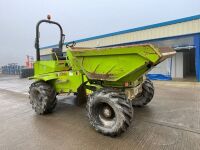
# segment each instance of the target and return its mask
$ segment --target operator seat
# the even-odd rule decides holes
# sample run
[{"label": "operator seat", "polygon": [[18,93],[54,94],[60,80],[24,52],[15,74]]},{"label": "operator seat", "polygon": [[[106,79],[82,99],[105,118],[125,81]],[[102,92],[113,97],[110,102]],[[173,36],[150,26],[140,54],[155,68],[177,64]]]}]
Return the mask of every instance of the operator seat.
[{"label": "operator seat", "polygon": [[[53,60],[57,60],[58,57],[58,60],[66,60],[66,56],[65,58],[63,55],[62,49],[58,48],[53,48],[52,51],[52,56]],[[56,57],[57,55],[57,59]]]}]

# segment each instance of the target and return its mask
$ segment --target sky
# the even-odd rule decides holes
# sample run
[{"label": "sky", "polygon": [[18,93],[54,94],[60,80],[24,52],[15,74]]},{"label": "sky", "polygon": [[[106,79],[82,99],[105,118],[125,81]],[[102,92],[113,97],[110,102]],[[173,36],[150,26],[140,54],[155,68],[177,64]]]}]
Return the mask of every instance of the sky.
[{"label": "sky", "polygon": [[[66,36],[66,41],[70,41],[118,31],[152,24],[181,18],[200,14],[200,0],[124,0],[0,0],[0,66],[10,63],[17,63],[23,66],[26,55],[35,56],[34,42],[35,38],[35,27],[37,22],[42,19],[45,19],[48,14],[52,15],[52,20],[59,22],[63,27],[64,32]],[[57,44],[59,38],[58,33],[59,33],[57,28],[53,26],[49,26],[47,25],[41,25],[41,46],[47,46]]]}]

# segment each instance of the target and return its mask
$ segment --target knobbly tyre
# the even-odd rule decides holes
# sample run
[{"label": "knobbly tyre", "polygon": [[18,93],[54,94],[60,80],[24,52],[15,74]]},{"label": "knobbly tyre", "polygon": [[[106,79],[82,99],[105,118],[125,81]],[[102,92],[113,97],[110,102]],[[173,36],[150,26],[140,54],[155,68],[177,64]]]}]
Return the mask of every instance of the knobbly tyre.
[{"label": "knobbly tyre", "polygon": [[[36,27],[36,37],[35,41],[36,55],[37,59],[34,64],[34,76],[30,78],[35,80],[35,82],[31,84],[29,92],[30,102],[33,108],[37,114],[42,115],[47,114],[52,112],[56,106],[57,102],[56,96],[63,93],[73,93],[77,95],[77,102],[80,104],[86,102],[87,114],[90,123],[95,129],[97,131],[105,135],[112,136],[112,137],[117,136],[124,132],[130,126],[133,119],[133,106],[143,106],[147,104],[152,100],[154,93],[153,83],[145,77],[146,73],[152,69],[155,66],[167,58],[175,54],[175,52],[168,48],[159,48],[150,44],[122,46],[118,47],[96,48],[87,48],[75,47],[73,43],[71,46],[67,45],[66,50],[66,54],[64,57],[63,50],[64,34],[61,26],[58,22],[51,21],[49,16],[48,20],[43,20],[39,21]],[[40,57],[39,34],[39,28],[42,23],[46,23],[53,24],[59,27],[60,31],[60,40],[57,48],[52,48],[51,60],[44,60]]]}]

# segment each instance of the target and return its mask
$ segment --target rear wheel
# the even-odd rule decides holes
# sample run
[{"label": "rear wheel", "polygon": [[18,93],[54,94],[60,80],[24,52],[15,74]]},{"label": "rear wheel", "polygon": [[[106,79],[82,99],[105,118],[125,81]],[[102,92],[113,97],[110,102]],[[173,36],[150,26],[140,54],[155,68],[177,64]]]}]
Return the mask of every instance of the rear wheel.
[{"label": "rear wheel", "polygon": [[153,99],[154,93],[154,87],[152,81],[148,79],[146,79],[142,85],[142,93],[138,95],[135,99],[132,100],[132,105],[135,106],[140,107],[146,105]]},{"label": "rear wheel", "polygon": [[95,92],[89,97],[89,99],[87,103],[87,115],[89,119],[90,123],[96,130],[97,131],[105,135],[111,136],[115,136],[119,135],[125,131],[127,130],[127,129],[130,125],[132,121],[133,115],[133,109],[131,103],[126,97],[124,93],[120,92],[121,93],[114,91],[106,90],[103,90]]},{"label": "rear wheel", "polygon": [[56,95],[56,93],[53,87],[50,85],[46,83],[41,81],[42,82],[36,82],[32,84],[31,84],[29,92],[30,103],[32,104],[32,108],[34,109],[37,114],[41,115],[49,113],[51,113],[56,106],[57,102]]}]

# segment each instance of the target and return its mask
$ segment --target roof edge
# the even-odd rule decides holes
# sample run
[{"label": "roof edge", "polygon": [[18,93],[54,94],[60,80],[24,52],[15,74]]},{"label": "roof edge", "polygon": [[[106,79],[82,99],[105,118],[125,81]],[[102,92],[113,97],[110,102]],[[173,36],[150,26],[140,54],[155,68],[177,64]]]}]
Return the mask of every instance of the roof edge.
[{"label": "roof edge", "polygon": [[[200,14],[198,15],[196,15],[188,17],[178,19],[164,22],[154,24],[140,27],[133,28],[131,29],[123,30],[119,31],[106,34],[99,35],[97,36],[93,36],[88,38],[78,39],[80,40],[75,40],[76,44],[77,43],[93,40],[102,38],[109,37],[117,35],[124,34],[132,32],[140,31],[149,29],[161,27],[165,26],[179,23],[186,22],[194,20],[200,19]],[[51,48],[56,46],[58,45],[50,45],[52,46],[43,47],[40,49],[44,49]],[[74,41],[69,41],[71,42],[66,42],[64,43],[65,45],[69,43],[71,43]]]}]

